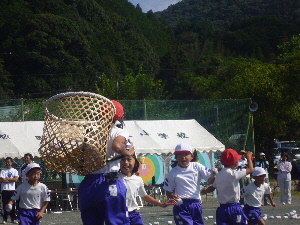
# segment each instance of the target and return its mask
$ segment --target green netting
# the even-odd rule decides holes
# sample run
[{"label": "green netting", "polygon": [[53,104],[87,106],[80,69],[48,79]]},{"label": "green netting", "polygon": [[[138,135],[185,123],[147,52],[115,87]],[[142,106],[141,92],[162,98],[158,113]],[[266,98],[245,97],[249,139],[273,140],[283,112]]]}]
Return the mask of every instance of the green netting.
[{"label": "green netting", "polygon": [[[228,100],[125,100],[119,101],[123,104],[125,111],[125,130],[126,128],[126,120],[177,120],[194,119],[224,144],[226,148],[232,148],[238,150],[244,149],[255,152],[254,145],[253,116],[249,109],[251,103],[251,99],[230,99]],[[44,111],[42,107],[43,101],[38,102],[25,100],[0,101],[0,113],[9,109],[9,113],[5,113],[5,116],[0,116],[0,122],[7,121],[21,121],[19,120],[36,121],[43,120]],[[52,179],[58,175],[53,173],[45,167],[44,172],[45,179]]]}]

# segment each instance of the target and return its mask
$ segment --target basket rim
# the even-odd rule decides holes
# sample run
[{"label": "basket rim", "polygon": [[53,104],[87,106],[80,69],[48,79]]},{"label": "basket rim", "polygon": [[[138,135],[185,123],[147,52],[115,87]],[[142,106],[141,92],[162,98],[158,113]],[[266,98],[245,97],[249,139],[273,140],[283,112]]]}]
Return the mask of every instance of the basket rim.
[{"label": "basket rim", "polygon": [[85,92],[81,91],[79,92],[66,92],[55,95],[51,97],[47,100],[45,101],[43,105],[45,110],[47,113],[47,114],[52,116],[56,119],[58,119],[65,120],[65,119],[58,117],[49,112],[47,107],[51,102],[55,100],[63,97],[74,96],[78,95],[79,96],[95,97],[99,99],[103,99],[108,102],[110,103],[113,108],[114,112],[114,114],[116,113],[116,109],[113,103],[107,98],[106,97],[99,94],[94,93],[90,92]]}]

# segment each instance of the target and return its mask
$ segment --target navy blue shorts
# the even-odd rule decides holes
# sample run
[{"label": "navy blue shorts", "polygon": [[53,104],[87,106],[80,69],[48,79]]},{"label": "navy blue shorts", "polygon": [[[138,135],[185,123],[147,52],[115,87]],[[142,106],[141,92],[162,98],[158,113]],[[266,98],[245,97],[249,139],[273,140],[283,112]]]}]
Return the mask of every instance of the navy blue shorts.
[{"label": "navy blue shorts", "polygon": [[144,225],[144,223],[141,216],[139,212],[133,211],[128,213],[130,214],[129,215],[130,225]]},{"label": "navy blue shorts", "polygon": [[36,217],[37,213],[41,210],[39,209],[25,209],[19,208],[18,212],[18,216],[17,216],[19,221],[19,225],[29,225],[27,224],[35,225],[39,225],[40,223],[40,219]]},{"label": "navy blue shorts", "polygon": [[217,208],[216,215],[216,221],[217,225],[246,225],[247,223],[247,218],[243,211],[243,209],[240,204],[241,203],[230,203],[226,204],[220,204],[220,207]]},{"label": "navy blue shorts", "polygon": [[261,216],[261,211],[260,207],[253,207],[246,204],[244,207],[244,212],[248,218],[248,221],[252,223],[253,224],[258,224],[258,221],[262,219]]},{"label": "navy blue shorts", "polygon": [[202,225],[204,224],[202,214],[202,207],[200,203],[199,199],[182,199],[183,203],[180,205],[174,205],[173,212],[176,225]]},{"label": "navy blue shorts", "polygon": [[107,225],[129,225],[128,210],[126,204],[126,187],[123,181],[120,179],[114,182],[107,182],[104,174],[90,174],[85,176],[79,187],[78,192],[79,207],[81,212],[81,218],[84,225],[89,225],[94,224],[101,225],[105,223]]}]

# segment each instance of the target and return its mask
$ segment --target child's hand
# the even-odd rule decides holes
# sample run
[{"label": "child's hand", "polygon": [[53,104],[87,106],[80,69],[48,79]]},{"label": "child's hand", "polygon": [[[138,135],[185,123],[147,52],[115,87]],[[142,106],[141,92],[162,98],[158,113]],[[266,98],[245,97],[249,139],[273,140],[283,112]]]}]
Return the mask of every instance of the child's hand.
[{"label": "child's hand", "polygon": [[252,160],[253,157],[252,156],[253,153],[249,151],[248,150],[245,154],[245,158],[250,159],[248,160]]},{"label": "child's hand", "polygon": [[204,187],[200,192],[201,195],[206,195],[207,193],[207,187]]},{"label": "child's hand", "polygon": [[175,199],[171,199],[166,202],[161,204],[163,205],[161,207],[165,208],[166,207],[170,205],[175,205],[176,204],[176,200]]},{"label": "child's hand", "polygon": [[176,200],[181,198],[180,197],[179,195],[178,195],[172,195],[172,199]]},{"label": "child's hand", "polygon": [[42,212],[38,212],[36,215],[37,218],[39,219],[43,218],[43,213]]},{"label": "child's hand", "polygon": [[276,205],[277,204],[273,201],[270,201],[270,203],[274,208]]},{"label": "child's hand", "polygon": [[8,213],[9,212],[12,210],[12,205],[11,204],[7,204],[5,207],[5,209]]},{"label": "child's hand", "polygon": [[210,178],[215,178],[218,173],[218,169],[216,168],[212,168],[211,171]]}]

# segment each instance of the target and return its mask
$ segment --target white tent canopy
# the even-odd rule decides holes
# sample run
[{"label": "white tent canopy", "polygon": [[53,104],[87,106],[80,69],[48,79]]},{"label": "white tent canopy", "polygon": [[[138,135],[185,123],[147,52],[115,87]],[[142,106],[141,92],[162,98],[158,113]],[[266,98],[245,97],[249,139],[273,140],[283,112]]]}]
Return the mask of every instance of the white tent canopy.
[{"label": "white tent canopy", "polygon": [[131,140],[133,143],[138,154],[168,154],[173,153],[176,145],[182,142],[186,142],[199,152],[208,152],[223,151],[225,148],[223,144],[219,141],[195,120],[146,120],[142,121],[125,121],[125,129],[129,131]]},{"label": "white tent canopy", "polygon": [[[133,143],[138,154],[168,154],[173,153],[176,145],[182,142],[188,143],[195,149],[200,152],[208,152],[223,151],[225,148],[223,144],[219,141],[195,120],[146,120],[144,121],[125,121],[125,129],[129,131],[130,135],[130,139]],[[43,132],[43,121],[29,121],[25,122],[0,122],[0,158],[10,157],[15,158],[22,158],[25,153],[30,153],[34,156],[39,156],[38,150]]]}]

